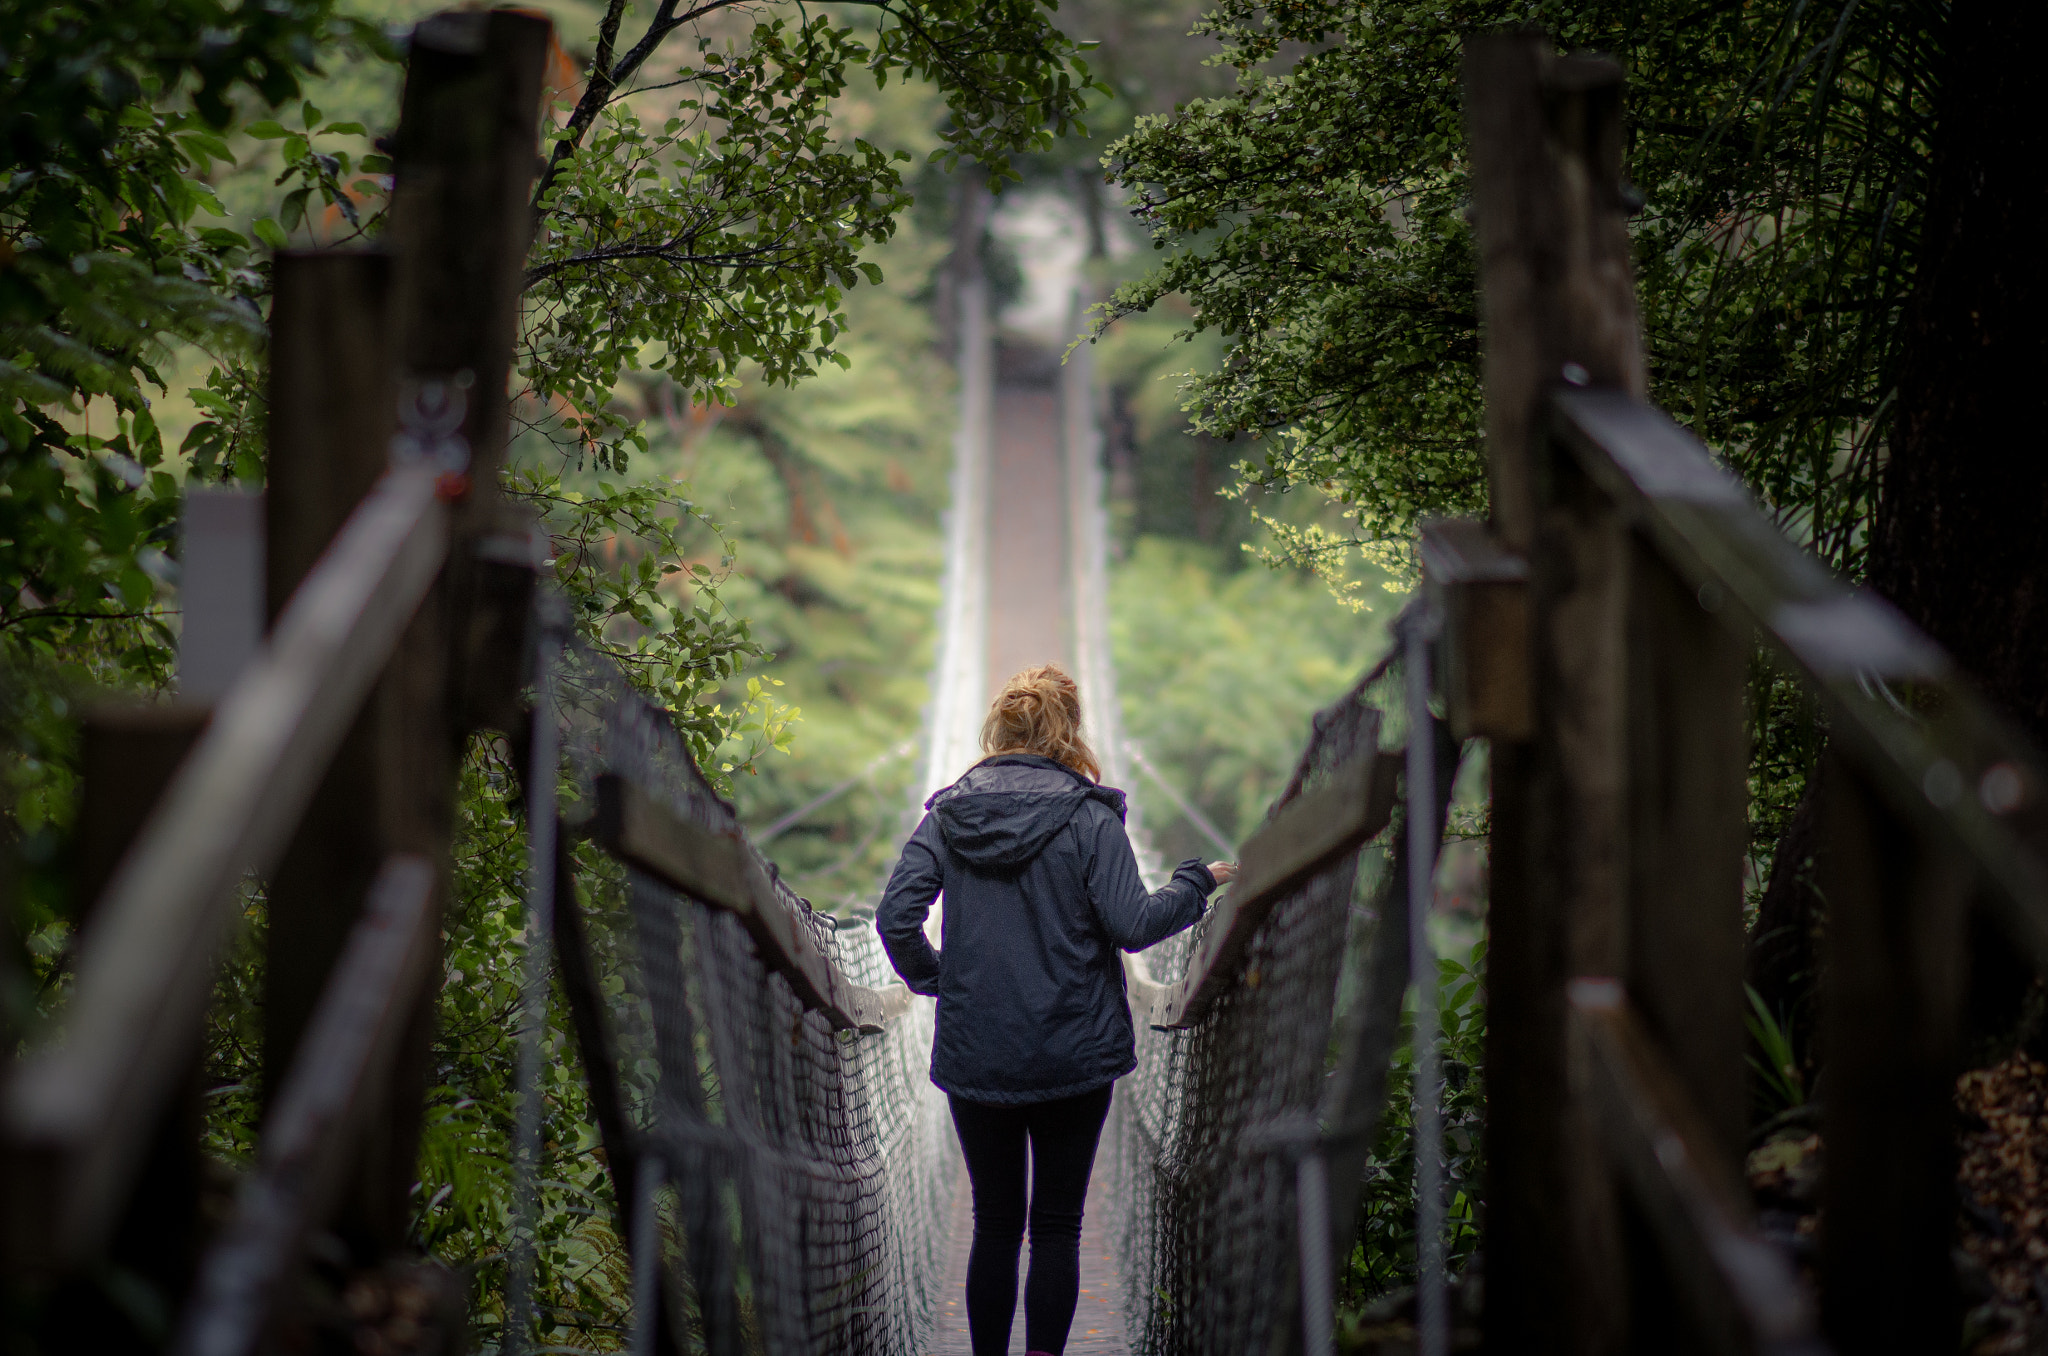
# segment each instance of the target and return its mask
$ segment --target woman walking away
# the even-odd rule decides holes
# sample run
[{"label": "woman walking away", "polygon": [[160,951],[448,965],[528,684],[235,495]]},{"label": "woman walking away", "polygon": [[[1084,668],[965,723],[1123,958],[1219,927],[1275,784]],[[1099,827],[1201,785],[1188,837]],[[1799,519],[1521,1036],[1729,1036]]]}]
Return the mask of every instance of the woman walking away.
[{"label": "woman walking away", "polygon": [[[930,1078],[946,1093],[971,1180],[975,1223],[965,1295],[974,1356],[1005,1354],[1015,1313],[1018,1254],[1028,1221],[1032,1252],[1024,1299],[1027,1348],[1051,1356],[1063,1353],[1078,1299],[1080,1231],[1087,1182],[1115,1080],[1135,1067],[1134,1038],[1118,951],[1139,951],[1194,924],[1213,890],[1236,874],[1234,864],[1183,861],[1167,886],[1147,895],[1124,827],[1125,795],[1099,784],[1099,764],[1082,737],[1078,688],[1059,667],[1045,664],[1013,676],[993,704],[980,736],[985,758],[926,803],[927,813],[902,851],[876,916],[891,961],[910,989],[939,999]],[[934,952],[922,929],[930,907],[943,891],[941,948]],[[1027,1214],[1026,1145],[1032,1162]]]}]

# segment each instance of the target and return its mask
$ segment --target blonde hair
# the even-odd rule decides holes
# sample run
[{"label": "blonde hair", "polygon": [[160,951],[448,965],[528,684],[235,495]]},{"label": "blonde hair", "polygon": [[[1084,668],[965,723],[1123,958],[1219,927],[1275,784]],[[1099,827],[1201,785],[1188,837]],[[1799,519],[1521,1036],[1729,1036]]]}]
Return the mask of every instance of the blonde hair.
[{"label": "blonde hair", "polygon": [[981,730],[980,745],[987,756],[1024,753],[1052,758],[1099,782],[1101,765],[1083,737],[1078,686],[1058,665],[1048,664],[1031,667],[1011,677],[993,702]]}]

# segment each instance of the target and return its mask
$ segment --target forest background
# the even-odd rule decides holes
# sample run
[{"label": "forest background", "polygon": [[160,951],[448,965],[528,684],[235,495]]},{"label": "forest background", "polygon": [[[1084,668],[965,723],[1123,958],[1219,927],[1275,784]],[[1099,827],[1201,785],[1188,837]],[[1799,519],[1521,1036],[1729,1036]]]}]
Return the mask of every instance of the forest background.
[{"label": "forest background", "polygon": [[[825,168],[799,188],[844,210],[810,255],[755,287],[765,311],[801,319],[773,335],[742,320],[689,351],[605,350],[588,317],[659,310],[653,290],[577,290],[561,236],[539,246],[527,370],[538,372],[511,488],[545,510],[588,629],[634,663],[758,827],[857,775],[857,786],[777,839],[776,854],[804,893],[843,906],[873,886],[909,790],[909,762],[888,755],[916,729],[937,598],[937,522],[951,414],[940,285],[959,197],[956,151],[979,148],[1018,175],[990,239],[967,242],[1020,298],[1030,240],[1048,221],[1073,223],[1094,281],[1121,282],[1100,360],[1111,389],[1117,655],[1130,728],[1158,764],[1232,837],[1263,808],[1311,711],[1367,658],[1419,514],[1484,510],[1478,434],[1478,334],[1455,73],[1463,33],[1528,20],[1625,64],[1638,264],[1654,396],[1708,440],[1786,526],[1850,576],[1874,578],[2039,735],[2048,703],[2031,598],[2048,596],[2036,527],[2043,469],[1999,435],[2032,425],[1985,390],[2023,391],[2043,341],[2023,323],[2040,288],[2039,185],[2014,184],[2042,148],[2010,64],[2041,20],[1992,5],[1555,0],[1191,5],[1090,2],[1058,11],[1067,38],[1094,38],[1096,89],[1028,87],[1050,135],[914,83],[787,84],[789,41],[843,45],[866,19],[772,41],[734,85],[807,103]],[[389,31],[417,9],[364,3],[346,12],[273,4],[229,45],[133,78],[112,61],[80,105],[116,111],[108,125],[20,116],[65,83],[11,54],[0,282],[7,493],[0,500],[6,785],[23,881],[13,903],[25,953],[6,978],[8,1024],[26,1030],[63,997],[72,912],[67,830],[77,800],[73,716],[95,693],[163,693],[172,681],[178,496],[189,478],[260,482],[263,251],[351,235],[373,212],[397,80]],[[515,1004],[516,837],[490,749],[469,768],[462,902],[451,918],[435,1107],[418,1201],[418,1241],[474,1275],[487,1322],[505,1219],[506,1017]],[[1806,1006],[1818,968],[1806,788],[1826,731],[1763,662],[1752,678],[1752,886],[1760,918],[1753,974],[1792,1045],[1787,1098],[1815,1073]],[[616,1340],[622,1278],[566,1044],[555,1094],[546,1283],[562,1334],[598,1347]],[[635,207],[660,222],[678,203],[620,187],[617,170],[699,153],[653,109],[589,132],[594,154],[558,168],[574,225],[629,246]],[[255,1087],[263,905],[253,891],[242,952],[223,978],[211,1064],[214,1147],[225,1165],[246,1156]],[[93,209],[94,176],[70,190],[19,168],[109,149],[150,210]],[[558,90],[573,103],[606,39],[598,11],[562,5]],[[94,9],[130,25],[105,40],[146,44],[198,4]],[[8,31],[58,33],[81,8],[5,4]],[[2016,1002],[1972,1014],[1987,1050],[2020,1037]],[[1171,856],[1201,844],[1162,806],[1152,817]],[[1366,1292],[1399,1280],[1401,1238],[1390,1236]],[[1040,33],[1027,86],[1073,53]],[[741,167],[734,198],[775,206]],[[893,188],[873,157],[909,153]],[[1245,543],[1288,570],[1247,569]],[[1141,231],[1118,230],[1131,193]]]},{"label": "forest background", "polygon": [[[634,212],[669,226],[688,196],[631,176],[704,155],[661,92],[630,95],[591,125],[587,154],[562,166],[562,225],[536,248],[509,491],[541,511],[584,628],[676,714],[702,761],[757,830],[845,782],[853,787],[780,833],[772,849],[788,880],[823,907],[847,910],[871,896],[891,860],[908,801],[939,600],[940,532],[955,407],[943,286],[964,194],[987,192],[985,174],[944,158],[975,111],[926,82],[878,82],[856,68],[846,87],[769,88],[767,98],[813,102],[808,142],[772,126],[750,148],[826,162],[799,188],[849,221],[758,288],[797,320],[699,333],[716,357],[674,355],[658,342],[604,354],[611,337],[588,316],[661,321],[662,286],[577,292],[567,256],[630,243]],[[108,698],[169,700],[177,684],[179,505],[187,485],[262,485],[267,252],[374,236],[390,169],[379,143],[396,112],[403,34],[432,4],[359,2],[288,9],[234,53],[201,52],[183,83],[171,58],[124,89],[123,43],[190,57],[150,10],[35,10],[47,48],[9,58],[15,179],[5,202],[6,490],[0,495],[6,797],[21,885],[11,904],[22,953],[4,969],[7,1031],[28,1040],[64,1003],[74,937],[79,713]],[[1232,839],[1252,827],[1288,771],[1311,712],[1343,689],[1379,645],[1390,580],[1367,568],[1370,596],[1340,606],[1306,571],[1261,569],[1243,547],[1259,534],[1216,441],[1188,434],[1177,381],[1219,347],[1175,341],[1171,314],[1125,324],[1099,353],[1110,417],[1115,641],[1131,731],[1164,774]],[[503,749],[479,742],[465,769],[462,831],[414,1232],[420,1247],[472,1277],[478,1340],[495,1343],[511,1197],[508,1145],[519,954],[519,841]],[[1143,271],[1142,239],[1100,184],[1100,157],[1137,116],[1230,84],[1191,50],[1192,6],[1105,4],[1064,13],[1070,37],[1099,36],[1087,134],[1021,144],[990,232],[969,243],[1003,313],[1056,352],[1072,335],[1042,326],[1048,291],[1080,279],[1097,295]],[[549,1034],[553,1050],[540,1285],[551,1340],[605,1350],[622,1342],[627,1279],[565,1018]],[[264,898],[250,883],[243,930],[216,992],[206,1069],[209,1144],[222,1200],[251,1153],[262,1100]],[[602,6],[551,6],[563,46],[547,78],[568,120],[607,41]],[[93,73],[81,103],[111,124],[67,147],[34,142],[66,109],[57,57]],[[1168,856],[1213,855],[1211,844],[1148,787],[1134,787]],[[699,25],[711,49],[672,39],[669,63],[746,45],[754,10]],[[160,1330],[167,1315],[147,1287],[113,1279],[107,1297],[140,1332]],[[740,163],[720,188],[745,206],[763,188]],[[682,269],[658,281],[681,292],[706,280]],[[904,151],[900,192],[881,166]],[[787,46],[753,70],[772,82]],[[223,20],[202,1],[181,17]],[[845,28],[873,40],[858,9]]]}]

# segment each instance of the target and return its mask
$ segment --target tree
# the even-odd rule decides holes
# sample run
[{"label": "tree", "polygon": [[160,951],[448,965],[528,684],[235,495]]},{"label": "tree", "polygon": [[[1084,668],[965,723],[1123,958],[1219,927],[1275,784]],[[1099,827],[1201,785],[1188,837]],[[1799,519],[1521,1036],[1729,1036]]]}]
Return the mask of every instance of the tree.
[{"label": "tree", "polygon": [[[1563,47],[1609,51],[1628,70],[1627,171],[1645,202],[1632,225],[1653,397],[1713,446],[1789,530],[1850,576],[1864,575],[1878,518],[1879,474],[1900,408],[1901,341],[1929,194],[1927,164],[1948,9],[1932,2],[1888,6],[1548,0],[1532,7],[1498,3],[1263,6],[1255,0],[1227,0],[1202,25],[1239,73],[1239,90],[1142,123],[1109,157],[1165,258],[1147,279],[1116,294],[1111,318],[1182,295],[1195,309],[1191,329],[1229,336],[1227,357],[1184,390],[1197,429],[1255,444],[1239,467],[1241,483],[1324,494],[1346,511],[1350,533],[1276,527],[1286,556],[1333,570],[1351,551],[1398,558],[1420,514],[1480,511],[1478,336],[1457,72],[1463,34],[1522,21],[1544,25]],[[1769,872],[1823,743],[1815,712],[1788,681],[1760,663],[1753,683],[1752,854],[1760,878]]]},{"label": "tree", "polygon": [[[244,95],[275,105],[297,96],[321,46],[378,42],[373,29],[334,17],[331,0],[232,5],[213,0],[43,5],[10,1],[0,5],[5,57],[0,76],[0,450],[0,648],[16,658],[75,645],[121,669],[160,681],[168,661],[168,630],[152,606],[179,498],[145,393],[169,342],[200,343],[228,358],[247,357],[262,343],[260,300],[267,286],[261,242],[203,220],[220,206],[200,175],[227,151],[219,135]],[[291,176],[324,170],[309,160],[286,169]]]},{"label": "tree", "polygon": [[[2029,61],[2043,22],[2033,9],[1984,3],[1709,5],[1690,0],[1265,5],[1225,0],[1204,24],[1240,77],[1237,92],[1143,122],[1111,151],[1110,174],[1130,188],[1165,258],[1145,281],[1118,292],[1109,319],[1182,295],[1195,310],[1191,329],[1227,337],[1227,356],[1184,388],[1198,428],[1256,444],[1239,467],[1241,483],[1323,493],[1347,510],[1349,533],[1296,532],[1287,553],[1330,568],[1351,551],[1399,553],[1418,515],[1481,509],[1476,315],[1456,71],[1463,34],[1525,21],[1546,27],[1563,47],[1608,51],[1627,69],[1627,171],[1644,203],[1631,225],[1653,395],[1743,477],[1781,524],[1840,570],[1887,593],[2038,739],[2048,732],[2048,654],[2037,624],[2048,560],[2038,523],[2048,476],[2031,452],[2044,411],[2037,370],[2044,342],[2033,327],[2048,275],[2030,235],[2042,212],[2043,121],[2031,100]],[[1764,889],[1751,950],[1752,979],[1804,1050],[1821,951],[1812,872],[1817,812],[1807,786],[1826,736],[1817,711],[1760,658],[1752,684],[1752,856]],[[2011,1042],[2028,976],[2004,942],[1983,935],[1974,950],[1973,1001],[1980,1033]]]}]

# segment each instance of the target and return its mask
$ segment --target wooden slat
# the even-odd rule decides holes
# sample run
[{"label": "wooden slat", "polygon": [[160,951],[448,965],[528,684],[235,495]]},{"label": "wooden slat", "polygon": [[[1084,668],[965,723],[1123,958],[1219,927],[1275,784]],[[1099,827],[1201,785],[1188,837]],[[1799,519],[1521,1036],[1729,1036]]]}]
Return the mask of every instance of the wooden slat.
[{"label": "wooden slat", "polygon": [[1820,1123],[1826,1155],[1821,1191],[1820,1268],[1825,1332],[1842,1351],[1933,1351],[1954,1344],[1964,1308],[1951,1258],[1957,1215],[1955,1079],[1962,1067],[1962,1026],[1968,979],[1966,928],[1975,882],[1961,857],[1936,837],[1904,821],[1837,750],[1830,750],[1819,770],[1824,835],[1816,881],[1827,909],[1820,1031],[1825,1078]]},{"label": "wooden slat", "polygon": [[1787,1260],[1754,1233],[1739,1165],[1717,1148],[1714,1135],[1670,1072],[1626,1000],[1619,980],[1581,977],[1568,988],[1574,1080],[1595,1111],[1600,1135],[1626,1179],[1692,1319],[1686,1331],[1705,1350],[1730,1356],[1818,1356],[1826,1350],[1817,1337],[1813,1307]]},{"label": "wooden slat", "polygon": [[18,1179],[12,1198],[47,1207],[45,1246],[64,1262],[78,1261],[97,1248],[127,1187],[141,1143],[178,1072],[171,1053],[201,1018],[216,958],[233,921],[231,904],[244,870],[268,870],[303,811],[318,778],[408,619],[432,584],[445,555],[445,516],[429,470],[391,472],[355,515],[280,620],[269,643],[232,689],[116,873],[81,946],[76,986],[58,1042],[25,1063],[0,1108]]},{"label": "wooden slat", "polygon": [[[300,586],[386,469],[395,416],[388,316],[390,257],[369,251],[288,251],[273,260],[265,556],[268,617],[280,619]],[[384,701],[373,691],[339,743],[296,831],[267,880],[261,1052],[264,1070],[287,1069],[368,896],[371,881],[389,850],[379,748],[403,742],[380,739]]]},{"label": "wooden slat", "polygon": [[1750,1119],[1745,1058],[1743,857],[1747,841],[1749,751],[1743,703],[1752,645],[1700,608],[1692,593],[1638,536],[1630,542],[1627,645],[1627,797],[1626,977],[1639,1017],[1667,1054],[1674,1075],[1708,1125],[1718,1150],[1731,1157],[1742,1152]]},{"label": "wooden slat", "polygon": [[[423,854],[443,872],[441,898],[452,897],[449,875],[463,752],[470,730],[461,724],[479,614],[483,538],[497,531],[504,503],[497,481],[509,438],[508,382],[518,330],[522,268],[537,220],[528,200],[539,162],[543,72],[553,38],[550,19],[533,9],[442,10],[412,30],[394,149],[395,183],[384,245],[393,251],[390,316],[397,373],[397,432],[389,448],[394,465],[420,459],[450,474],[440,485],[449,502],[451,551],[443,579],[419,610],[388,666],[380,695],[379,806],[382,848]],[[422,1122],[432,1073],[433,992],[424,991],[385,1090],[390,1109],[377,1133],[365,1137],[359,1185],[348,1194],[340,1221],[364,1260],[405,1249]],[[459,405],[460,427],[446,426]]]},{"label": "wooden slat", "polygon": [[1693,436],[1650,405],[1616,392],[1573,391],[1555,397],[1554,429],[1596,481],[1624,508],[1707,608],[1740,629],[1757,628],[1821,692],[1829,708],[1831,733],[1905,821],[1931,828],[1955,846],[1992,884],[2003,924],[2042,969],[2048,969],[2048,766],[2030,740],[1994,713],[1957,672],[1945,653],[1879,597],[1850,587],[1786,537]]},{"label": "wooden slat", "polygon": [[436,870],[425,858],[407,855],[390,858],[374,878],[365,908],[320,997],[295,1059],[262,1126],[257,1169],[243,1185],[223,1236],[208,1253],[175,1350],[181,1356],[243,1356],[256,1348],[308,1236],[324,1217],[345,1179],[352,1141],[375,1109],[381,1084],[396,1051],[433,957],[438,916],[433,904]]},{"label": "wooden slat", "polygon": [[[93,928],[91,905],[100,899],[115,869],[139,835],[151,811],[211,718],[211,708],[182,700],[175,703],[110,703],[89,708],[81,725],[82,795],[76,825],[75,928],[82,934]],[[108,1239],[107,1262],[168,1294],[182,1294],[191,1288],[205,1240],[201,1211],[206,1159],[201,1144],[205,1115],[201,1073],[207,1032],[194,1026],[171,1058],[181,1065],[139,1161],[139,1179]],[[43,1244],[32,1225],[8,1262],[27,1267],[40,1265]]]},{"label": "wooden slat", "polygon": [[1425,586],[1444,623],[1437,647],[1437,687],[1443,694],[1452,731],[1460,739],[1478,736],[1511,741],[1526,740],[1534,732],[1529,651],[1528,562],[1502,546],[1482,522],[1462,519],[1426,519],[1420,524],[1418,550]]},{"label": "wooden slat", "polygon": [[721,834],[682,819],[629,780],[609,773],[598,778],[598,808],[590,826],[591,835],[607,851],[703,903],[738,915],[753,935],[765,963],[785,976],[806,1005],[823,1011],[837,1028],[875,1031],[910,1009],[911,995],[900,983],[877,990],[850,983],[780,898],[755,852],[739,837]]},{"label": "wooden slat", "polygon": [[[1389,865],[1374,894],[1377,917],[1363,971],[1363,989],[1335,1026],[1336,1063],[1325,1083],[1318,1118],[1323,1125],[1332,1260],[1341,1270],[1347,1263],[1356,1241],[1359,1201],[1384,1106],[1388,1071],[1401,1038],[1402,1013],[1411,982],[1412,957],[1408,895],[1411,866],[1409,834],[1392,833]],[[1439,853],[1462,748],[1441,722],[1430,721],[1436,757],[1433,803],[1423,811],[1431,815]],[[1434,872],[1435,856],[1424,869]]]},{"label": "wooden slat", "polygon": [[1184,1027],[1197,1022],[1232,978],[1250,940],[1279,900],[1338,857],[1355,850],[1387,826],[1392,811],[1401,756],[1383,753],[1362,755],[1339,769],[1327,785],[1303,794],[1257,832],[1242,848],[1239,877],[1213,907],[1211,921],[1189,962],[1183,979],[1170,987],[1157,1001],[1151,1021],[1160,1028]]},{"label": "wooden slat", "polygon": [[1547,393],[1565,380],[1640,392],[1646,384],[1621,187],[1622,71],[1600,58],[1560,57],[1549,35],[1525,27],[1468,39],[1462,72],[1484,343],[1489,526],[1503,547],[1528,558],[1529,738],[1496,740],[1492,748],[1487,1052],[1488,1144],[1485,1343],[1528,1356],[1611,1356],[1627,1347],[1625,1269],[1613,1194],[1568,1096],[1564,989],[1571,974],[1609,972],[1595,956],[1611,956],[1620,940],[1621,812],[1619,654],[1621,535],[1614,516],[1542,437]]}]

